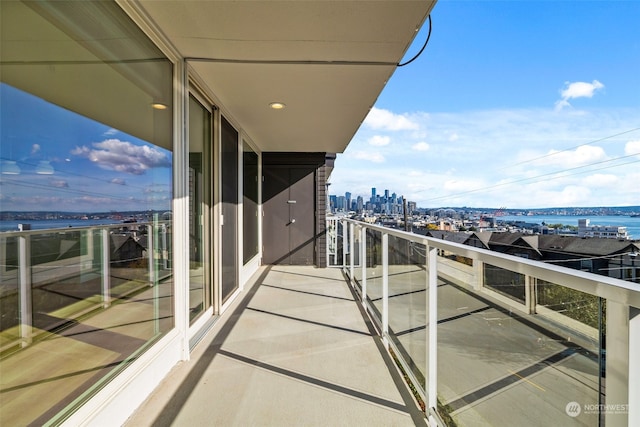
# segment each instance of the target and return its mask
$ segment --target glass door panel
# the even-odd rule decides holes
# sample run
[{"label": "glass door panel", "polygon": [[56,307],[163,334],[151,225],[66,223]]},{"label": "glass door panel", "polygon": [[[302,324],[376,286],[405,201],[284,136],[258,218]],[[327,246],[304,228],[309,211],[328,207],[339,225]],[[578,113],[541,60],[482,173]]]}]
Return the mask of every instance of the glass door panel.
[{"label": "glass door panel", "polygon": [[258,254],[258,155],[245,141],[243,144],[243,263],[245,264]]},{"label": "glass door panel", "polygon": [[222,116],[221,125],[221,140],[222,210],[223,221],[222,230],[222,300],[223,304],[238,287],[238,223],[237,219],[239,198],[238,193],[239,178],[238,173],[238,131]]},{"label": "glass door panel", "polygon": [[211,233],[209,225],[209,212],[211,204],[211,128],[211,113],[192,96],[190,96],[189,107],[189,257],[190,261],[189,268],[190,275],[189,290],[189,317],[191,322],[211,306],[211,291],[210,258],[209,253]]}]

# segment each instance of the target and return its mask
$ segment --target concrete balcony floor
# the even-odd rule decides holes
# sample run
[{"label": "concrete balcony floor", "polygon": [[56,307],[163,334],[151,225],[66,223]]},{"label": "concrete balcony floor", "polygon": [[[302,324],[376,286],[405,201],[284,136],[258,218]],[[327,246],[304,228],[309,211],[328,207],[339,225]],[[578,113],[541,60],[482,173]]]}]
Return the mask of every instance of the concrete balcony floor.
[{"label": "concrete balcony floor", "polygon": [[384,426],[427,425],[424,418],[370,323],[364,316],[341,272],[337,269],[322,269],[294,266],[268,266],[261,269],[230,308],[192,352],[190,361],[179,364],[156,390],[128,421],[129,426],[205,426]]}]

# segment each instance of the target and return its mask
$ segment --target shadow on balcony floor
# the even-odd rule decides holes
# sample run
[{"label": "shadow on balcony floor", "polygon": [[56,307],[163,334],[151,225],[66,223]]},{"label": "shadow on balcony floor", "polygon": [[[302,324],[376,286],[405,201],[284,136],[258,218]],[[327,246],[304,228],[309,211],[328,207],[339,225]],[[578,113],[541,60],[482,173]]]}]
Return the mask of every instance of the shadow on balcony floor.
[{"label": "shadow on balcony floor", "polygon": [[362,313],[340,271],[308,267],[270,266],[260,270],[248,289],[192,353],[191,360],[178,366],[128,422],[130,426],[207,425],[225,426],[368,425],[372,426],[407,425],[425,425],[423,414],[418,409],[368,321],[364,320]]}]

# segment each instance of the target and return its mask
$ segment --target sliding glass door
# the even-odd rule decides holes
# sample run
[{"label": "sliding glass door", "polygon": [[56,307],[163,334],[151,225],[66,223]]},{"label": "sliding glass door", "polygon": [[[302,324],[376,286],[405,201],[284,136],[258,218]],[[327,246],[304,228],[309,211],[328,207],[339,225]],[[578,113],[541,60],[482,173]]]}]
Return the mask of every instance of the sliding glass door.
[{"label": "sliding glass door", "polygon": [[222,229],[222,302],[224,303],[238,287],[238,210],[239,172],[238,131],[222,116],[221,121],[221,163]]},{"label": "sliding glass door", "polygon": [[257,154],[245,140],[243,143],[243,264],[247,264],[251,260],[258,254],[259,245],[258,234],[258,199],[258,168],[259,158]]},{"label": "sliding glass door", "polygon": [[211,245],[212,239],[210,223],[210,214],[212,198],[212,170],[211,143],[212,113],[194,97],[190,95],[189,106],[189,257],[190,261],[189,266],[190,277],[189,284],[189,318],[191,323],[212,305],[211,280]]}]

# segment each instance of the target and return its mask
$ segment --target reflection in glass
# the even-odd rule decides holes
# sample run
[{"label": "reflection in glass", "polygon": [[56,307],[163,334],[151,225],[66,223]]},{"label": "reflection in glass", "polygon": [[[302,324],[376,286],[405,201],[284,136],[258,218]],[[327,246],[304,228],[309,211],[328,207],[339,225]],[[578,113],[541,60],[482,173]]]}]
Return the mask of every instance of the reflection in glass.
[{"label": "reflection in glass", "polygon": [[[0,149],[3,171],[0,177],[2,196],[0,207],[0,294],[1,396],[0,425],[33,425],[56,424],[103,386],[173,327],[172,256],[171,252],[172,148],[172,100],[173,66],[114,2],[4,2],[0,3]],[[150,106],[157,99],[168,107],[159,111]]]},{"label": "reflection in glass", "polygon": [[246,141],[243,144],[243,264],[245,264],[258,254],[259,245],[258,232],[258,156]]},{"label": "reflection in glass", "polygon": [[211,306],[209,241],[210,237],[209,226],[209,212],[211,201],[210,145],[211,137],[211,113],[192,96],[190,96],[189,105],[189,257],[190,261],[189,266],[190,275],[189,284],[189,317],[191,322]]},{"label": "reflection in glass", "polygon": [[361,259],[363,257],[361,254],[362,237],[361,232],[361,227],[356,227],[354,234],[354,273],[355,285],[361,289],[363,276],[362,272]]},{"label": "reflection in glass", "polygon": [[221,139],[222,211],[223,218],[222,235],[222,302],[226,301],[231,294],[238,288],[238,279],[237,275],[238,267],[238,223],[237,219],[238,205],[238,133],[223,116],[221,127],[222,135]]}]

